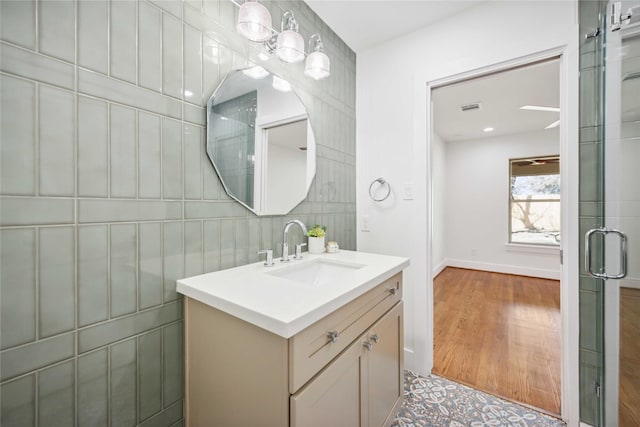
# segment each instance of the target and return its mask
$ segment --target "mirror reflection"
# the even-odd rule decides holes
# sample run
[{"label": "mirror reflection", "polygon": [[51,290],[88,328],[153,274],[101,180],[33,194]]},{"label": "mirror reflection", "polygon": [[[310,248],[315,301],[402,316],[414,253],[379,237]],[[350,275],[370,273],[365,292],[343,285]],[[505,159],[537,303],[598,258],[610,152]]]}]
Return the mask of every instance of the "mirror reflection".
[{"label": "mirror reflection", "polygon": [[285,215],[305,198],[315,174],[315,140],[306,109],[288,82],[258,67],[231,71],[209,99],[207,106],[207,153],[228,194],[258,215]]}]

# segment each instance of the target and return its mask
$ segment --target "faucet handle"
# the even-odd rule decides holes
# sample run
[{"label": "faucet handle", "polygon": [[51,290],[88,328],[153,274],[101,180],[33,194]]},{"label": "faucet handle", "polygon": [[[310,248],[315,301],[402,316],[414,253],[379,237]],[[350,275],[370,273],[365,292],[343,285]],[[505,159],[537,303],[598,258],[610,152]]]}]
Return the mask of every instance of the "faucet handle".
[{"label": "faucet handle", "polygon": [[257,250],[257,254],[266,254],[266,261],[264,262],[264,266],[269,267],[274,265],[273,258],[273,250],[269,249],[258,251]]},{"label": "faucet handle", "polygon": [[303,246],[307,246],[307,243],[303,243],[299,244],[296,244],[295,250],[295,254],[294,259],[299,260],[303,258],[302,253],[302,248]]}]

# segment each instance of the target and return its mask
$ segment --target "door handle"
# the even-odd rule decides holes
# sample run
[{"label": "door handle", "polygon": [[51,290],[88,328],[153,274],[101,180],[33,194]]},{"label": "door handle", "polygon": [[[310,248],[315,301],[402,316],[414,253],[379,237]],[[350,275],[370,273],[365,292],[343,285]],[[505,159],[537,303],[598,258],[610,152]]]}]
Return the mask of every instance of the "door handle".
[{"label": "door handle", "polygon": [[[594,277],[604,279],[620,279],[626,277],[627,273],[627,238],[624,232],[614,229],[610,229],[606,227],[599,227],[601,228],[590,229],[585,235],[585,269],[588,274]],[[592,271],[591,254],[591,237],[596,234],[602,234],[605,238],[609,234],[614,234],[619,236],[620,248],[620,271],[616,274],[608,274],[605,272],[599,273]],[[603,252],[605,246],[603,244]]]}]

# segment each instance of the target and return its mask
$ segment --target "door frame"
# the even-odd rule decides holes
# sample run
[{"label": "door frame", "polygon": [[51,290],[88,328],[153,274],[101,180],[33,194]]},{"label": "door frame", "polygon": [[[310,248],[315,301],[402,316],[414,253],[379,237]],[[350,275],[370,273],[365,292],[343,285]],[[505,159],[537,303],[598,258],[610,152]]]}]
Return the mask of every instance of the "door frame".
[{"label": "door frame", "polygon": [[433,306],[433,268],[432,255],[433,229],[431,220],[433,213],[432,189],[433,181],[432,154],[433,132],[432,90],[438,87],[503,71],[547,59],[559,58],[560,76],[560,119],[563,124],[560,128],[560,157],[561,179],[564,189],[561,198],[561,225],[563,264],[561,270],[561,335],[562,339],[561,352],[561,416],[571,427],[579,425],[579,341],[579,287],[578,278],[579,248],[578,159],[578,94],[577,75],[569,75],[574,58],[567,45],[558,47],[426,82],[426,94],[427,130],[426,141],[427,189],[426,205],[427,256],[426,265],[427,272],[426,307],[423,321],[426,321],[426,343],[419,350],[426,355],[426,371],[431,372],[433,365]]}]

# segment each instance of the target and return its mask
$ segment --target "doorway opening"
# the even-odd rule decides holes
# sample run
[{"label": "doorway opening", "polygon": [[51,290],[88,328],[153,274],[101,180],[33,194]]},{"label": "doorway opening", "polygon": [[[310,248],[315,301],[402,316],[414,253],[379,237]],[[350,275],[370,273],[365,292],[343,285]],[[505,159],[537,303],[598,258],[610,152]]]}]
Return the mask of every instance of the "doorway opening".
[{"label": "doorway opening", "polygon": [[562,335],[560,303],[561,285],[561,208],[560,59],[554,56],[504,69],[431,86],[432,135],[430,148],[431,170],[431,273],[434,301],[434,356],[433,373],[559,416],[561,412]]}]

